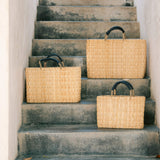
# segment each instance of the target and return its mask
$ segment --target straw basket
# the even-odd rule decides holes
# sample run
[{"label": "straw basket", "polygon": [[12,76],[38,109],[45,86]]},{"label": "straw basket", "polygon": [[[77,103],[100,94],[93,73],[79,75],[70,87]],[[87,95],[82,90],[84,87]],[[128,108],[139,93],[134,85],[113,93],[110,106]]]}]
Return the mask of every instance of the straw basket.
[{"label": "straw basket", "polygon": [[[112,89],[112,95],[110,96],[98,96],[97,99],[97,122],[98,128],[123,128],[142,129],[144,126],[144,115],[145,101],[145,97],[143,96],[134,96],[134,91],[132,85],[125,81],[120,81],[115,84]],[[117,86],[121,83],[122,83],[128,86],[127,87],[130,89],[130,96],[116,96],[116,90]]]},{"label": "straw basket", "polygon": [[[117,26],[110,29],[106,34],[106,35],[105,39],[93,39],[87,40],[87,46],[86,50],[87,60],[87,74],[88,78],[144,78],[146,70],[146,42],[145,40],[135,39],[125,39],[125,32],[121,27]],[[116,29],[121,30],[123,33],[123,39],[107,39],[107,38],[111,31],[116,30]]]},{"label": "straw basket", "polygon": [[[62,61],[61,64],[58,60],[54,59],[48,57],[48,58],[40,60],[40,68],[26,68],[26,82],[27,98],[27,102],[30,103],[53,103],[51,102],[60,103],[70,103],[79,102],[81,99],[81,67],[62,67]],[[55,62],[61,67],[42,67],[42,62],[45,62],[45,66],[46,66],[46,62],[51,60]]]}]

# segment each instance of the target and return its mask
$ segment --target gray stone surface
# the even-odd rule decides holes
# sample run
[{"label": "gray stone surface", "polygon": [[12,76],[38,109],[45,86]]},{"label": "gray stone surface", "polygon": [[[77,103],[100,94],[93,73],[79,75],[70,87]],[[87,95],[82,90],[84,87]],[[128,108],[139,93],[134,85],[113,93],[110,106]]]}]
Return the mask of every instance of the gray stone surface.
[{"label": "gray stone surface", "polygon": [[38,9],[37,20],[40,21],[135,21],[137,20],[136,9],[135,7],[106,7],[102,6],[98,7],[89,6],[85,7],[75,6],[67,6],[69,7],[63,6],[39,6]]},{"label": "gray stone surface", "polygon": [[[105,32],[112,27],[117,25],[123,27],[126,32],[126,37],[129,38],[140,38],[140,30],[139,23],[137,22],[131,21],[133,22],[122,22],[118,21],[116,22],[96,21],[50,21],[40,21],[35,23],[35,38],[38,39],[77,39],[104,38],[105,36]],[[115,37],[118,38],[122,37],[122,33],[119,31],[114,31],[116,32],[112,32],[110,35],[111,38]]]},{"label": "gray stone surface", "polygon": [[49,5],[53,6],[57,5],[68,6],[72,5],[73,6],[133,6],[133,0],[40,0],[40,5]]},{"label": "gray stone surface", "polygon": [[[71,104],[28,104],[24,103],[22,106],[22,121],[23,125],[27,125],[36,124],[36,125],[41,124],[95,124],[97,123],[96,110],[96,99],[89,99],[87,100],[83,100],[79,103]],[[149,100],[146,100],[145,114],[144,123],[147,124],[154,124],[155,107],[155,103],[153,100],[147,99]]]},{"label": "gray stone surface", "polygon": [[[18,136],[19,145],[18,148],[20,157],[16,160],[21,160],[28,157],[32,157],[33,160],[102,160],[106,159],[111,160],[145,160],[143,159],[153,160],[158,153],[159,149],[159,138],[158,129],[154,126],[147,126],[142,130],[130,130],[108,129],[97,129],[96,124],[96,97],[99,95],[109,95],[112,87],[114,83],[121,79],[92,79],[82,78],[82,96],[83,100],[79,103],[71,104],[22,104],[22,127],[19,131]],[[103,39],[107,30],[116,25],[122,26],[126,32],[127,38],[140,38],[140,31],[139,24],[136,20],[136,9],[133,5],[133,0],[40,0],[40,5],[46,5],[44,6],[39,6],[37,20],[43,20],[35,23],[35,39],[33,41],[33,47],[32,54],[35,56],[44,56],[52,53],[56,53],[63,56],[66,66],[82,66],[82,76],[86,76],[86,39],[96,38],[97,39]],[[150,97],[150,81],[149,77],[144,79],[131,79],[126,81],[130,81],[135,89],[135,94]],[[145,113],[145,124],[154,124],[155,116],[155,103],[152,99],[147,99]],[[43,57],[30,57],[29,64],[31,67],[38,67],[38,60]],[[125,95],[130,93],[125,86],[121,85],[118,88],[117,94]],[[110,38],[121,38],[122,34],[118,31],[111,33]],[[123,6],[131,6],[129,7],[121,7]]]},{"label": "gray stone surface", "polygon": [[118,157],[114,156],[94,155],[57,155],[59,156],[51,155],[35,156],[27,155],[29,156],[22,156],[16,159],[17,160],[24,160],[24,158],[27,158],[32,157],[32,160],[107,160],[105,159],[110,160],[156,160],[156,158],[152,157],[146,157],[148,156],[143,157],[137,156],[139,157],[135,156],[130,156],[126,157],[122,156],[116,156]]},{"label": "gray stone surface", "polygon": [[[82,78],[82,98],[95,98],[100,95],[110,95],[111,93],[111,89],[116,82],[120,81],[120,79],[92,79]],[[130,80],[124,79],[130,82],[133,86],[135,91],[135,95],[138,96],[146,96],[148,99],[150,96],[150,80],[148,79],[128,79]],[[129,92],[125,85],[120,85],[117,90],[117,95],[129,95]]]},{"label": "gray stone surface", "polygon": [[35,56],[42,56],[49,55],[51,53],[56,53],[61,56],[86,56],[86,40],[78,39],[35,39],[33,40],[33,44],[32,55]]},{"label": "gray stone surface", "polygon": [[18,135],[19,143],[19,155],[26,155],[31,154],[29,155],[60,154],[90,154],[117,155],[129,155],[154,156],[158,154],[159,140],[158,129],[152,126],[145,127],[143,130],[129,130],[107,129],[99,129],[95,126],[87,126],[75,125],[63,126],[36,126],[30,127],[32,126],[21,128]]}]

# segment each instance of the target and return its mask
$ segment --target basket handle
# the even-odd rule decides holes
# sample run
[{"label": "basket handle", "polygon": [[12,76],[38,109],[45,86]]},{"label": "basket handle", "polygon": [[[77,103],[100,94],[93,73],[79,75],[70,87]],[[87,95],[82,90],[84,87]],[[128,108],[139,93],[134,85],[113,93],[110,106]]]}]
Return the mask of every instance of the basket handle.
[{"label": "basket handle", "polygon": [[64,68],[64,62],[62,58],[58,55],[56,53],[52,53],[52,54],[47,56],[47,58],[53,57],[54,56],[58,57],[58,58]]},{"label": "basket handle", "polygon": [[46,67],[46,63],[49,61],[53,61],[57,63],[57,66],[58,64],[61,68],[62,67],[61,63],[56,59],[50,58],[46,58],[39,60],[40,69],[41,67],[42,69],[42,62],[44,62],[44,67]]},{"label": "basket handle", "polygon": [[116,83],[115,83],[113,87],[112,88],[111,95],[116,95],[116,91],[119,84],[123,84],[127,86],[130,91],[130,96],[134,96],[134,88],[133,87],[129,82],[125,81],[120,81]]},{"label": "basket handle", "polygon": [[115,26],[113,27],[106,32],[105,39],[106,40],[111,32],[115,30],[120,30],[123,34],[123,39],[126,39],[125,31],[122,27],[118,26]]}]

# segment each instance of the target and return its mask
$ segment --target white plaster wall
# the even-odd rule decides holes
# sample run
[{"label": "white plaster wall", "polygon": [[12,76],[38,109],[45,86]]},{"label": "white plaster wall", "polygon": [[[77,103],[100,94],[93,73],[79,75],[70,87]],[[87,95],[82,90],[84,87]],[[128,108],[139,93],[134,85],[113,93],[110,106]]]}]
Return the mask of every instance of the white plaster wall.
[{"label": "white plaster wall", "polygon": [[34,34],[34,24],[36,16],[36,12],[37,8],[38,0],[10,0],[9,9],[9,63],[9,99],[10,99],[9,103],[10,107],[9,112],[9,160],[14,160],[14,159],[17,155],[18,144],[17,137],[17,132],[21,124],[21,104],[23,103],[24,97],[25,78],[24,74],[24,70],[28,65],[28,61],[29,57],[31,54],[32,45],[32,41]]},{"label": "white plaster wall", "polygon": [[0,92],[1,90],[0,95],[0,159],[3,160],[7,160],[8,158],[8,141],[9,127],[8,129],[9,121],[9,90],[8,86],[9,82],[9,60],[8,62],[9,56],[9,0],[0,0],[0,42]]},{"label": "white plaster wall", "polygon": [[135,4],[137,7],[138,21],[140,22],[141,30],[141,38],[143,38],[147,40],[148,48],[148,73],[151,78],[151,91],[152,97],[156,102],[156,122],[159,128],[160,128],[160,0],[135,0]]},{"label": "white plaster wall", "polygon": [[0,156],[0,160],[14,160],[17,155],[18,148],[17,133],[19,128],[21,124],[21,104],[23,103],[24,95],[24,88],[25,84],[24,73],[24,68],[28,66],[28,59],[30,54],[31,56],[32,41],[34,33],[34,23],[36,15],[36,8],[39,0],[0,0],[0,23],[1,21],[0,30],[0,58],[1,56],[0,65],[0,71],[1,75],[0,82],[0,90],[1,88],[0,97]]}]

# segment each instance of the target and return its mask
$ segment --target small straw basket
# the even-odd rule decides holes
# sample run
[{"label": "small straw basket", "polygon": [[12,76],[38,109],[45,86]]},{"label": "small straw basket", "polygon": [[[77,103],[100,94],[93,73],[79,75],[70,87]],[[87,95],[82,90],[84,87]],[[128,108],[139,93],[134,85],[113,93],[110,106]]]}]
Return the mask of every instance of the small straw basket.
[{"label": "small straw basket", "polygon": [[[86,50],[87,60],[87,74],[88,78],[144,78],[146,71],[146,41],[141,39],[126,39],[125,36],[125,32],[122,27],[116,26],[112,28],[106,33],[105,39],[91,39],[87,40]],[[123,35],[123,39],[107,39],[112,30],[118,30],[122,31]]]},{"label": "small straw basket", "polygon": [[[55,54],[52,55],[47,57],[47,58],[39,60],[40,68],[26,68],[25,75],[26,73],[26,81],[27,103],[75,103],[80,101],[81,99],[81,67],[64,67],[64,64],[62,58]],[[56,64],[60,67],[42,67],[42,63],[44,63],[44,66],[46,66],[48,61],[52,61],[57,63]],[[51,56],[55,56],[55,55],[60,58],[60,61],[57,60],[59,59],[51,58]]]},{"label": "small straw basket", "polygon": [[[98,128],[117,128],[136,129],[142,129],[144,126],[144,115],[145,101],[145,97],[143,96],[134,96],[134,91],[133,86],[129,83],[125,81],[119,81],[113,86],[111,96],[98,96],[97,99],[97,122]],[[130,96],[122,96],[116,95],[116,89],[119,84],[121,84],[121,83],[126,85],[130,91]]]}]

